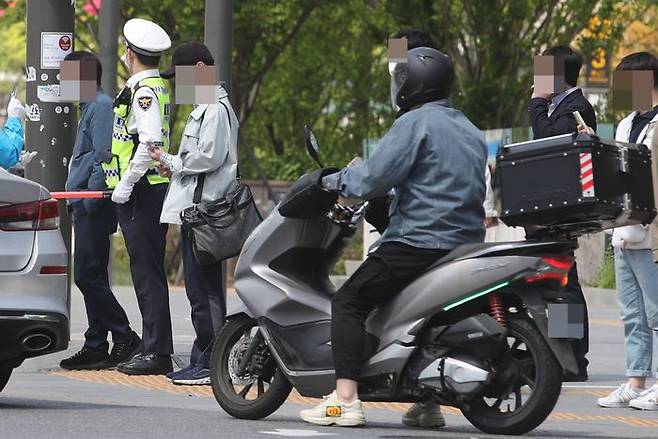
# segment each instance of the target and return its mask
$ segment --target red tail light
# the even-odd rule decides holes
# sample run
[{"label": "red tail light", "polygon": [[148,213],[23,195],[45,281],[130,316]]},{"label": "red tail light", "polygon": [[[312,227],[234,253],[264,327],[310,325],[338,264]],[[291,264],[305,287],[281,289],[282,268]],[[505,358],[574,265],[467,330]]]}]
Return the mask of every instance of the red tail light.
[{"label": "red tail light", "polygon": [[51,199],[27,203],[17,204],[4,207],[0,207],[0,230],[9,231],[44,230],[50,230],[59,228],[59,214],[57,200]]},{"label": "red tail light", "polygon": [[541,272],[526,278],[526,283],[531,283],[549,280],[558,280],[563,287],[568,284],[568,274],[574,262],[573,258],[565,256],[566,257],[543,257],[542,260],[546,266],[544,270],[551,270]]},{"label": "red tail light", "polygon": [[53,275],[66,274],[67,272],[67,267],[65,266],[43,266],[42,268],[41,266],[40,274],[47,275]]},{"label": "red tail light", "polygon": [[542,259],[545,263],[554,268],[562,270],[570,270],[574,262],[572,257],[543,257]]}]

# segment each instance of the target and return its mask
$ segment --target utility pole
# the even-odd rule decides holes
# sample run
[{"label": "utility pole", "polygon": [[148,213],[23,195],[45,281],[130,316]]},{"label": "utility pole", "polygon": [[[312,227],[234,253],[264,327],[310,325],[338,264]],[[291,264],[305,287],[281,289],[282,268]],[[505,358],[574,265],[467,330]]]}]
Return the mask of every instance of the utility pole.
[{"label": "utility pole", "polygon": [[[64,191],[68,172],[68,164],[73,147],[76,128],[76,107],[70,103],[59,102],[59,64],[66,55],[73,51],[74,39],[74,6],[71,0],[28,0],[27,5],[27,56],[26,103],[28,107],[28,116],[26,120],[26,150],[39,152],[37,156],[26,168],[26,177],[41,184],[51,191]],[[61,232],[67,247],[70,261],[71,249],[71,224],[64,201],[60,201]]]},{"label": "utility pole", "polygon": [[[205,0],[205,15],[204,38],[206,44],[214,58],[219,74],[219,80],[225,82],[225,88],[230,97],[231,92],[232,51],[233,19],[233,0]],[[219,313],[212,311],[220,305],[211,303],[211,314],[213,319],[213,323],[217,332],[222,326],[224,321],[220,321]],[[223,293],[226,297],[227,281],[227,261],[222,261],[222,273]]]},{"label": "utility pole", "polygon": [[225,89],[231,96],[231,83],[233,36],[233,0],[206,0],[205,5],[205,17],[204,38],[205,42],[212,54],[219,71],[219,79],[226,83]]},{"label": "utility pole", "polygon": [[99,18],[99,29],[100,51],[99,58],[101,62],[103,72],[102,79],[102,87],[106,94],[113,97],[117,94],[117,70],[118,48],[118,36],[120,17],[119,3],[118,0],[104,0],[102,3]]}]

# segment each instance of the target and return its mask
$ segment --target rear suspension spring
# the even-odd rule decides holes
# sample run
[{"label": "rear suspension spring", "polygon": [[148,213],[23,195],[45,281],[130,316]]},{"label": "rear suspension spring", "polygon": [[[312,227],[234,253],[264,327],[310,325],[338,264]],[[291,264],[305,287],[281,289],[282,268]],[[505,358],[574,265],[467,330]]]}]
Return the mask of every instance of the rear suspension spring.
[{"label": "rear suspension spring", "polygon": [[503,327],[507,327],[507,323],[505,315],[504,307],[500,295],[496,293],[492,293],[488,295],[489,308],[491,316]]}]

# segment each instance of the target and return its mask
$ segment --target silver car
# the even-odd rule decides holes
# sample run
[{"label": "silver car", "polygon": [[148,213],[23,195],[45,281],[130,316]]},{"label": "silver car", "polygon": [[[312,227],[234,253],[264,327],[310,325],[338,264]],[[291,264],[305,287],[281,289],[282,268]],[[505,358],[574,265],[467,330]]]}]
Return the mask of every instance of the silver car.
[{"label": "silver car", "polygon": [[70,298],[67,282],[68,261],[66,248],[59,227],[59,213],[57,203],[45,188],[38,184],[0,169],[0,391],[4,388],[14,368],[18,367],[25,359],[67,349],[71,330],[69,324]]}]

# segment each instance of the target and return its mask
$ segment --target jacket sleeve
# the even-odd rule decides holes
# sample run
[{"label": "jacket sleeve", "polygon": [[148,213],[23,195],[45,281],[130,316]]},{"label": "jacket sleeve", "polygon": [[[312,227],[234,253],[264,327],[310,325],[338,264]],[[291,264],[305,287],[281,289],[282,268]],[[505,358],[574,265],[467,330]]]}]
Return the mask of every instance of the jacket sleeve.
[{"label": "jacket sleeve", "polygon": [[23,135],[23,128],[18,118],[13,117],[9,117],[6,122],[4,129],[0,130],[0,167],[7,169],[11,168],[17,163],[24,144]]},{"label": "jacket sleeve", "polygon": [[[559,112],[553,121],[548,118],[548,111],[549,101],[543,98],[532,98],[528,105],[529,118],[533,131],[535,139],[567,134],[575,132],[577,128],[577,122],[571,111]],[[581,110],[580,108],[574,108],[572,111]]]},{"label": "jacket sleeve", "polygon": [[[135,93],[130,111],[135,117],[139,139],[139,144],[131,161],[124,175],[122,176],[121,183],[132,186],[139,181],[153,164],[153,162],[148,153],[147,144],[152,143],[157,146],[162,144],[162,123],[157,96],[149,87],[140,87]],[[150,99],[148,106],[139,104],[141,98]]]},{"label": "jacket sleeve", "polygon": [[[90,129],[94,158],[100,152],[111,151],[111,144],[113,124],[113,112],[111,104],[102,102],[95,105],[94,112],[90,120]],[[105,174],[99,161],[94,161],[93,168],[88,183],[88,190],[105,190],[107,187],[105,181]]]},{"label": "jacket sleeve", "polygon": [[322,183],[326,188],[339,192],[343,197],[350,198],[369,199],[385,195],[394,187],[403,182],[410,172],[415,162],[421,145],[424,140],[426,131],[421,122],[416,119],[412,113],[408,113],[395,121],[392,127],[381,140],[371,156],[362,164],[345,168],[341,171],[323,178]]},{"label": "jacket sleeve", "polygon": [[229,115],[221,104],[217,104],[208,106],[204,114],[199,133],[199,138],[197,148],[194,148],[181,155],[181,165],[180,172],[184,175],[206,173],[211,172],[221,167],[227,159],[231,142],[232,131],[229,122]]}]

